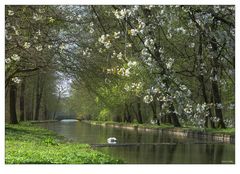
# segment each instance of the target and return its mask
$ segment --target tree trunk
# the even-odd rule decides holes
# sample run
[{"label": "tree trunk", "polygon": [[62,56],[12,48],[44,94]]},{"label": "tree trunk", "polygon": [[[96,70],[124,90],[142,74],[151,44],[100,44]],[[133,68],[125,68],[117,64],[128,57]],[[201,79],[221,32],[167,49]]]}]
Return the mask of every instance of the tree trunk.
[{"label": "tree trunk", "polygon": [[41,103],[42,95],[43,94],[44,82],[42,81],[41,85],[40,82],[41,79],[40,78],[40,73],[38,72],[37,82],[36,93],[36,101],[35,116],[35,120],[39,120],[39,115]]},{"label": "tree trunk", "polygon": [[180,123],[176,114],[175,111],[173,103],[171,103],[170,108],[169,107],[171,117],[172,123],[174,126],[175,127],[181,127]]},{"label": "tree trunk", "polygon": [[16,124],[18,123],[16,111],[16,99],[17,89],[16,84],[10,84],[10,124]]},{"label": "tree trunk", "polygon": [[[202,33],[200,33],[199,38],[199,50],[198,50],[200,70],[199,73],[199,77],[198,79],[200,83],[201,87],[204,100],[204,101],[207,105],[209,102],[206,91],[206,85],[205,87],[204,77],[202,73],[203,73],[201,68],[201,64],[203,64],[202,49]],[[208,127],[208,121],[210,120],[211,127],[214,128],[215,128],[214,122],[209,118],[212,118],[212,113],[210,107],[208,110],[209,115],[205,117],[205,127]]]},{"label": "tree trunk", "polygon": [[[213,100],[214,98],[215,110],[216,116],[219,120],[217,127],[222,128],[226,128],[225,124],[223,120],[223,118],[222,109],[216,105],[221,104],[222,104],[221,97],[219,92],[218,79],[214,79],[219,76],[218,75],[219,64],[218,55],[213,57],[212,65],[213,67],[213,72],[212,76],[213,76],[212,84]],[[215,53],[219,52],[218,51],[218,47],[216,43],[216,39],[214,38],[212,38],[210,42],[211,42],[212,50]]]},{"label": "tree trunk", "polygon": [[46,102],[44,104],[44,118],[45,120],[49,120],[48,114],[48,110]]},{"label": "tree trunk", "polygon": [[153,120],[156,120],[157,121],[157,125],[160,125],[160,122],[157,116],[157,112],[156,103],[154,100],[151,104],[151,106],[153,114]]},{"label": "tree trunk", "polygon": [[131,114],[130,116],[129,108],[127,104],[125,104],[124,118],[124,121],[131,123]]},{"label": "tree trunk", "polygon": [[216,116],[219,120],[217,127],[222,128],[226,128],[225,124],[223,120],[223,118],[222,109],[217,106],[217,104],[221,104],[222,102],[221,103],[221,98],[219,94],[218,86],[217,81],[213,81],[212,83],[213,97],[214,97],[215,109]]},{"label": "tree trunk", "polygon": [[141,111],[141,107],[140,98],[138,98],[137,105],[137,117],[138,123],[142,124],[143,123]]},{"label": "tree trunk", "polygon": [[30,110],[31,116],[30,120],[34,120],[35,116],[34,114],[35,112],[34,113],[35,103],[35,94],[36,88],[35,90],[36,87],[37,86],[33,85],[31,97],[31,109]]},{"label": "tree trunk", "polygon": [[[199,79],[201,86],[202,91],[204,100],[206,104],[209,103],[208,97],[207,96],[206,89],[204,81],[204,77],[201,75],[199,78]],[[212,113],[210,107],[208,110],[209,116],[206,116],[205,119],[205,127],[208,127],[208,121],[210,121],[211,128],[215,128],[214,122],[211,120],[212,116]]]},{"label": "tree trunk", "polygon": [[20,121],[24,121],[25,119],[25,113],[24,115],[25,110],[24,106],[25,102],[24,103],[25,89],[25,78],[23,78],[21,85],[20,101]]}]

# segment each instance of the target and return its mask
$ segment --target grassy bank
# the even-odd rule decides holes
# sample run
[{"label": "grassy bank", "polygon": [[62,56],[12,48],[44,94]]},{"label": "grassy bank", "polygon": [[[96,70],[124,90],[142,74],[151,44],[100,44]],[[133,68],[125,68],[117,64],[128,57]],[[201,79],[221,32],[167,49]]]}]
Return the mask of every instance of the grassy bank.
[{"label": "grassy bank", "polygon": [[174,129],[197,132],[204,132],[212,134],[222,134],[231,135],[235,135],[235,128],[218,129],[208,128],[202,129],[194,127],[186,127],[174,128],[174,126],[170,124],[163,124],[159,125],[147,124],[129,123],[121,122],[105,121],[87,121],[85,122],[90,122],[91,124],[100,125],[113,125],[126,126],[138,128],[155,129]]},{"label": "grassy bank", "polygon": [[53,132],[36,126],[29,123],[24,123],[16,125],[6,125],[5,130],[6,130],[5,137],[5,148],[6,152],[5,157],[5,163],[8,164],[109,164],[122,163],[122,161],[114,159],[107,155],[97,151],[91,149],[89,145],[85,144],[80,144],[68,142]]}]

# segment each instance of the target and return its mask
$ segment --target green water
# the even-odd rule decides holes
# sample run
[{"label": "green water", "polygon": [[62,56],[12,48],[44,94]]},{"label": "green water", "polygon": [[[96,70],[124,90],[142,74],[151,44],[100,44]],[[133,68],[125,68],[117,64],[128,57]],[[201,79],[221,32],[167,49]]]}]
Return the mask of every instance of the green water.
[{"label": "green water", "polygon": [[[103,144],[107,143],[107,138],[112,137],[116,137],[119,143],[140,143],[140,145],[132,146],[101,147],[94,147],[98,150],[107,153],[114,157],[122,159],[127,163],[132,164],[220,164],[224,163],[231,164],[235,163],[235,144],[222,144],[214,142],[203,142],[202,140],[181,138],[174,136],[164,135],[156,131],[144,131],[121,129],[122,128],[105,127],[79,122],[56,122],[54,123],[41,123],[40,126],[50,129],[72,140],[80,143],[97,144]],[[172,143],[170,144],[160,144],[162,143]],[[157,144],[150,144],[152,143],[159,143]]]}]

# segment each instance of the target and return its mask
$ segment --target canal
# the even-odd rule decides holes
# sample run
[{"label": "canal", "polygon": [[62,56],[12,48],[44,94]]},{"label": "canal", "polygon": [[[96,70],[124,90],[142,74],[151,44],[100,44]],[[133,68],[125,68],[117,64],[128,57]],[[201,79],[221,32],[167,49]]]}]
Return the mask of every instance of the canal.
[{"label": "canal", "polygon": [[109,137],[117,137],[117,144],[127,144],[122,146],[100,147],[94,147],[94,149],[101,151],[112,156],[113,157],[124,160],[125,163],[132,164],[223,164],[221,163],[231,164],[235,163],[235,144],[226,144],[214,142],[202,142],[201,140],[184,138],[160,133],[158,131],[130,130],[120,128],[106,127],[80,122],[71,122],[59,121],[61,122],[47,123],[41,123],[39,125],[50,130],[52,130],[65,137],[71,140],[79,143],[94,144],[106,144]]}]

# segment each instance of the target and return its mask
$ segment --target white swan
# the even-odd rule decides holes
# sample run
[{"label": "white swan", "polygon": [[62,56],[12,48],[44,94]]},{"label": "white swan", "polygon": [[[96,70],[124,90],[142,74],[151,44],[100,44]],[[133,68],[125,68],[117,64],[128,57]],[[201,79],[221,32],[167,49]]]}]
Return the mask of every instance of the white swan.
[{"label": "white swan", "polygon": [[117,143],[117,139],[114,137],[109,137],[107,140],[108,144],[116,144]]}]

